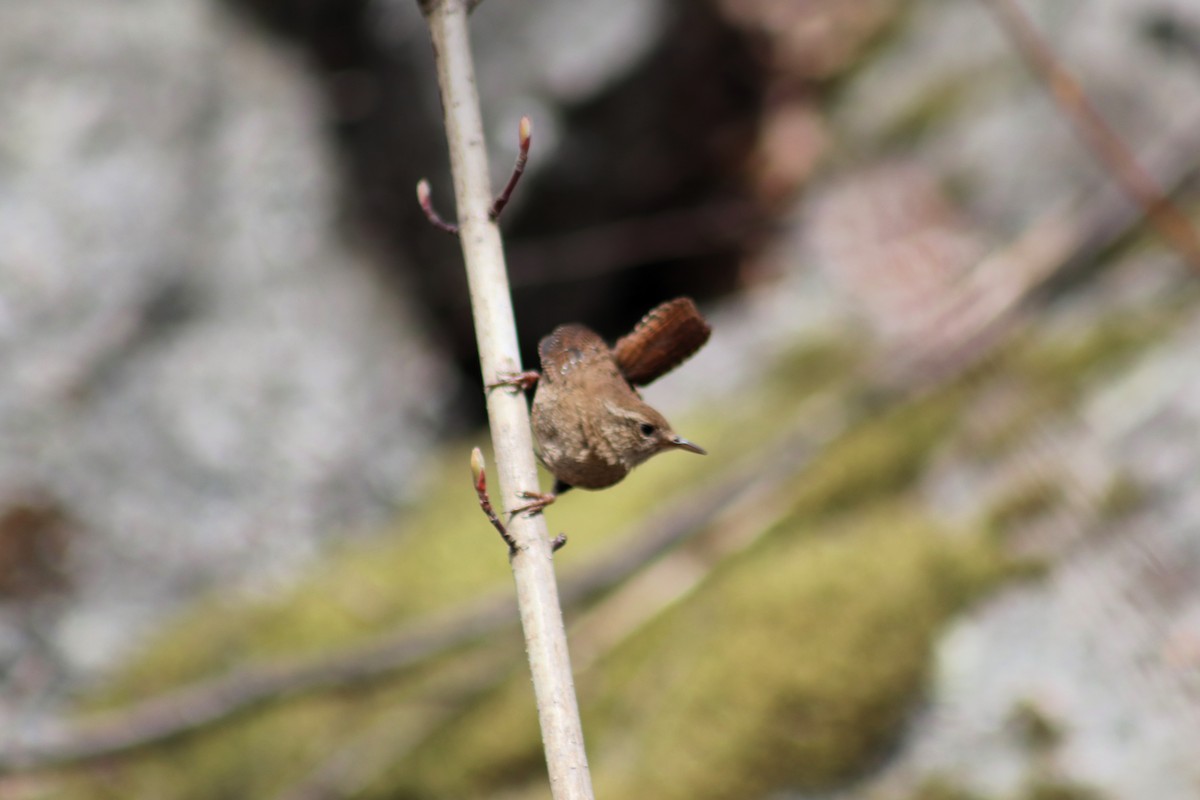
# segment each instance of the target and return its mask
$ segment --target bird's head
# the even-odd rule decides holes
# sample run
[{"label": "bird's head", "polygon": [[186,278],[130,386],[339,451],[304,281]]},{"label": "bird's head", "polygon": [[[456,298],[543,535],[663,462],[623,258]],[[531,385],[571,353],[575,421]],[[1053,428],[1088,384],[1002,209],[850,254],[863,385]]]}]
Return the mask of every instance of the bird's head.
[{"label": "bird's head", "polygon": [[605,437],[621,461],[630,469],[657,454],[669,450],[677,449],[707,455],[704,449],[675,433],[663,415],[639,399],[635,402],[606,404],[609,414],[605,422]]}]

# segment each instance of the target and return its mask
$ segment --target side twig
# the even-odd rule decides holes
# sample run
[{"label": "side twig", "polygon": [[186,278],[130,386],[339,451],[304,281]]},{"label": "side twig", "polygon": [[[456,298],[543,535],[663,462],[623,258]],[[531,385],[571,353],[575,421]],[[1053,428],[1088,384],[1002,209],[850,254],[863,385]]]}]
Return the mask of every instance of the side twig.
[{"label": "side twig", "polygon": [[1200,271],[1200,236],[1187,217],[1170,201],[1154,179],[1145,171],[1091,102],[1081,86],[1059,62],[1015,0],[982,0],[1006,33],[1019,53],[1038,77],[1045,83],[1056,103],[1101,164],[1110,172],[1127,195],[1140,206],[1155,229],[1195,269]]},{"label": "side twig", "polygon": [[429,222],[436,228],[444,232],[454,235],[458,235],[459,229],[456,224],[445,221],[434,208],[432,204],[430,183],[425,179],[421,179],[418,183],[416,189],[418,201]]},{"label": "side twig", "polygon": [[526,166],[531,142],[532,124],[528,117],[522,117],[519,124],[519,148],[518,155],[508,181],[502,191],[494,200],[488,215],[493,220],[498,219],[503,210],[510,200],[511,196],[524,172]]},{"label": "side twig", "polygon": [[515,540],[509,533],[506,527],[495,512],[490,500],[487,490],[485,465],[481,449],[477,447],[472,450],[471,457],[471,466],[475,489],[482,510],[489,521],[496,529],[509,548],[511,557],[517,552],[518,546]]},{"label": "side twig", "polygon": [[[518,155],[509,179],[501,193],[495,197],[489,210],[489,218],[493,221],[497,220],[509,201],[526,168],[531,141],[532,123],[528,117],[522,117],[519,124],[519,148]],[[418,202],[430,223],[436,228],[450,234],[457,235],[459,231],[459,225],[447,221],[439,215],[432,205],[431,188],[428,180],[422,179],[417,182],[416,190]]]}]

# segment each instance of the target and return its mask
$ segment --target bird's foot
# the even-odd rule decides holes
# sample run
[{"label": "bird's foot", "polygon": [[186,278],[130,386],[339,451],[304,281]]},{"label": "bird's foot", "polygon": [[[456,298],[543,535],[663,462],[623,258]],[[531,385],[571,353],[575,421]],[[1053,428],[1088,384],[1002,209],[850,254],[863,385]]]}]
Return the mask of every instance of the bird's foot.
[{"label": "bird's foot", "polygon": [[520,492],[519,496],[524,499],[530,500],[531,502],[510,511],[509,516],[510,520],[519,514],[525,513],[530,515],[542,512],[544,508],[555,502],[557,495],[553,493],[529,492]]},{"label": "bird's foot", "polygon": [[500,373],[496,382],[487,385],[487,389],[491,390],[500,387],[515,387],[527,392],[535,386],[540,378],[540,373],[536,371],[525,371],[518,373]]}]

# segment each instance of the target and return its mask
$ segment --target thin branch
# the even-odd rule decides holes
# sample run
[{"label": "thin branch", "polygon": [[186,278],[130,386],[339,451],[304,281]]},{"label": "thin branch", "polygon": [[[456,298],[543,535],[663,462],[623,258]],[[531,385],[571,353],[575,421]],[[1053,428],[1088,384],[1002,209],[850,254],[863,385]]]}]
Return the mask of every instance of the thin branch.
[{"label": "thin branch", "polygon": [[459,231],[458,225],[446,221],[437,213],[432,204],[430,183],[425,179],[421,179],[417,184],[416,191],[419,204],[431,224],[436,228],[452,235],[457,235]]},{"label": "thin branch", "polygon": [[[513,310],[500,232],[490,213],[493,204],[481,113],[470,46],[467,0],[426,1],[421,4],[430,29],[443,109],[459,218],[460,240],[466,267],[484,384],[496,383],[500,375],[522,372]],[[517,549],[510,554],[553,798],[557,800],[592,800],[592,789],[549,540],[543,515],[519,515],[507,524]],[[517,507],[519,493],[539,488],[526,398],[508,391],[487,391],[487,406],[502,499],[507,510]]]},{"label": "thin branch", "polygon": [[1057,104],[1095,156],[1131,199],[1140,206],[1157,232],[1195,269],[1200,271],[1200,237],[1188,218],[1167,197],[1151,176],[1141,167],[1128,148],[1105,121],[1074,77],[1064,69],[1015,0],[982,0],[1035,74],[1043,81]]},{"label": "thin branch", "polygon": [[509,533],[506,527],[495,512],[490,500],[487,490],[485,465],[481,450],[477,447],[472,449],[471,458],[471,466],[475,490],[482,510],[489,521],[496,529],[509,548],[510,556],[516,553],[518,547],[517,543]]},{"label": "thin branch", "polygon": [[398,760],[407,757],[468,706],[509,679],[518,663],[513,648],[506,645],[485,647],[441,667],[430,681],[422,682],[420,691],[408,701],[395,705],[349,731],[328,751],[317,754],[318,763],[307,775],[278,794],[274,800],[326,800],[359,796],[368,785]]},{"label": "thin branch", "polygon": [[361,684],[423,661],[432,655],[472,642],[485,634],[512,625],[516,603],[505,597],[490,597],[468,608],[423,621],[383,639],[329,656],[246,666],[229,675],[200,682],[140,703],[131,708],[112,712],[0,754],[0,773],[50,769],[90,762],[178,739],[199,730],[271,704],[308,693]]},{"label": "thin branch", "polygon": [[519,152],[509,179],[501,193],[494,200],[488,215],[493,220],[498,219],[503,210],[508,203],[517,184],[525,171],[531,140],[532,124],[528,116],[522,116],[519,125]]},{"label": "thin branch", "polygon": [[[1095,268],[1099,254],[1145,226],[1147,218],[1137,206],[1131,206],[1119,188],[1110,185],[1098,189],[1084,189],[1068,202],[1042,215],[1016,238],[988,253],[945,301],[925,309],[925,332],[954,346],[944,350],[907,347],[884,353],[879,362],[883,373],[929,383],[952,377],[990,352],[1021,324],[1020,311],[1033,296],[1061,281],[1075,280],[1083,271]],[[1143,155],[1152,175],[1173,193],[1188,183],[1200,168],[1200,114],[1192,114],[1190,123],[1179,126],[1181,131]]]}]

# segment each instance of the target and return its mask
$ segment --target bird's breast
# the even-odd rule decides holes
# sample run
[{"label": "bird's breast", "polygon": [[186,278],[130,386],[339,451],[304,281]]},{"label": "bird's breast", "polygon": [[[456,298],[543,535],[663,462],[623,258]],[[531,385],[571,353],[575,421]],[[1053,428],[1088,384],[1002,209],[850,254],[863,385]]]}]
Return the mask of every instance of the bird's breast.
[{"label": "bird's breast", "polygon": [[561,481],[575,487],[586,489],[600,489],[618,483],[629,471],[614,454],[607,442],[597,440],[585,416],[557,402],[552,393],[543,394],[540,390],[533,405],[531,421],[539,458],[549,471]]}]

